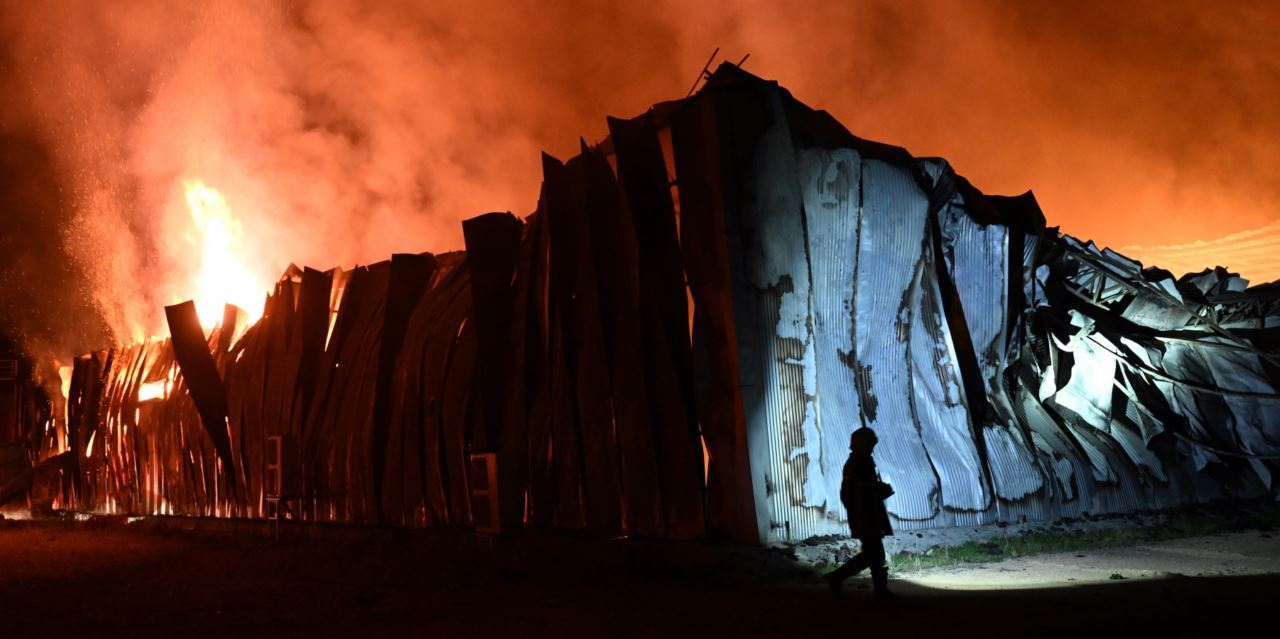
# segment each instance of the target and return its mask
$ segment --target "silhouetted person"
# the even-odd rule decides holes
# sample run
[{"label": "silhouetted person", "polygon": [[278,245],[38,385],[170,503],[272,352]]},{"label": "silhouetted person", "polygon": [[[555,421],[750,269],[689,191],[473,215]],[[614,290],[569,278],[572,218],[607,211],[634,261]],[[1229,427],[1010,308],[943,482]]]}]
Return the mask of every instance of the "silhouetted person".
[{"label": "silhouetted person", "polygon": [[844,467],[840,494],[841,500],[847,511],[851,535],[860,540],[860,552],[826,577],[833,595],[840,597],[844,580],[868,568],[872,575],[875,597],[883,599],[896,598],[888,589],[886,557],[882,537],[893,535],[884,501],[895,492],[890,485],[880,480],[871,454],[878,441],[875,432],[863,426],[852,433],[850,444],[851,453]]}]

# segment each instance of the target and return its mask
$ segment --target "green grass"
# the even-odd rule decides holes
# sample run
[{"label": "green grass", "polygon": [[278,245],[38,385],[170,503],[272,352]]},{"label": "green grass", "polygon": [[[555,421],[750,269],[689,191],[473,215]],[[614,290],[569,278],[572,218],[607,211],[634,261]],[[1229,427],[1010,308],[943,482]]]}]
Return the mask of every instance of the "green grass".
[{"label": "green grass", "polygon": [[1128,546],[1164,540],[1216,534],[1251,529],[1272,530],[1280,527],[1280,507],[1270,504],[1241,510],[1229,510],[1202,508],[1190,509],[1169,513],[1163,523],[1148,526],[1132,525],[1093,531],[1038,531],[981,542],[972,541],[953,547],[936,547],[923,553],[898,553],[889,557],[889,566],[897,573],[970,563],[988,563],[1016,557],[1114,547]]}]

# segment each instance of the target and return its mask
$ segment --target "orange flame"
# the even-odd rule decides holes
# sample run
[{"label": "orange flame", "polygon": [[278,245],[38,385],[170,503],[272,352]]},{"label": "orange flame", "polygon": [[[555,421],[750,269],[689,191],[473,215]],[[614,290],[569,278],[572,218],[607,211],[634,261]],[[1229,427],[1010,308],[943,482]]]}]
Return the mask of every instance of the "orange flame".
[{"label": "orange flame", "polygon": [[73,370],[71,366],[62,366],[58,368],[61,385],[62,395],[64,399],[69,399],[72,379]]},{"label": "orange flame", "polygon": [[261,317],[267,289],[262,286],[241,260],[243,227],[220,192],[198,180],[184,181],[185,198],[198,231],[201,250],[199,274],[197,278],[195,302],[202,326],[211,327],[221,322],[224,304],[233,304],[244,310],[250,323],[255,322]]},{"label": "orange flame", "polygon": [[152,400],[168,398],[176,380],[177,368],[175,367],[170,369],[168,375],[164,378],[154,381],[141,384],[138,389],[137,394],[137,400],[139,403]]}]

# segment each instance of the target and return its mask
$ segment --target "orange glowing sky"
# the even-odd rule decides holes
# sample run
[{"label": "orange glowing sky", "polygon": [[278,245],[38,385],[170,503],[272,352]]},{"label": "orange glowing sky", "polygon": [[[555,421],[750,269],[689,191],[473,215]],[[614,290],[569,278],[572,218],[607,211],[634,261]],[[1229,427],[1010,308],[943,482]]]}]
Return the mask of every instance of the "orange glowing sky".
[{"label": "orange glowing sky", "polygon": [[1018,2],[1013,0],[693,3],[653,0],[642,3],[346,0],[176,2],[164,0],[48,0],[0,7],[0,131],[7,148],[29,148],[50,167],[58,240],[84,279],[104,322],[121,338],[133,327],[155,326],[161,305],[189,296],[200,270],[190,257],[191,219],[181,185],[197,180],[219,191],[239,220],[248,276],[269,283],[291,262],[324,267],[382,260],[392,252],[460,248],[459,220],[493,209],[529,213],[537,199],[540,150],[563,156],[575,153],[579,134],[591,142],[605,136],[605,115],[633,116],[655,102],[681,97],[714,47],[732,62],[750,53],[745,69],[779,82],[803,102],[829,111],[857,135],[945,158],[981,190],[1002,195],[1033,189],[1051,225],[1178,273],[1223,263],[1257,283],[1280,277],[1280,40],[1280,3],[1161,1]]}]

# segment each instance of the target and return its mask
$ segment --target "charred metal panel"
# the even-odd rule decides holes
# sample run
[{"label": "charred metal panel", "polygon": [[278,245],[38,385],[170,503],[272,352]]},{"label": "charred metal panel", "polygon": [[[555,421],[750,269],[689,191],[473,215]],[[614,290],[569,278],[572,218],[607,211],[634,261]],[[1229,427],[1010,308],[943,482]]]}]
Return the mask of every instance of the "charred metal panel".
[{"label": "charred metal panel", "polygon": [[366,294],[348,307],[346,299],[338,315],[352,314],[351,330],[337,354],[337,374],[329,430],[331,437],[327,460],[332,480],[330,484],[337,519],[341,521],[376,522],[372,477],[372,441],[374,398],[377,385],[377,363],[391,270],[389,262],[381,262],[355,271],[365,274]]},{"label": "charred metal panel", "polygon": [[234,465],[227,426],[227,412],[225,390],[210,351],[192,301],[166,307],[166,315],[173,340],[172,344],[188,387],[199,410],[202,422],[217,451],[219,457],[228,469],[234,469]]},{"label": "charred metal panel", "polygon": [[507,388],[505,395],[496,399],[503,406],[499,431],[492,444],[497,449],[499,502],[499,524],[502,529],[516,529],[523,525],[528,497],[530,450],[528,414],[530,410],[528,369],[530,360],[539,361],[540,334],[531,328],[532,289],[537,281],[538,270],[535,260],[538,233],[535,229],[540,218],[535,218],[522,224],[522,233],[518,234],[516,259],[510,285],[511,289],[508,347],[509,369],[506,374]]},{"label": "charred metal panel", "polygon": [[457,497],[449,487],[446,446],[445,389],[448,382],[448,365],[450,353],[458,337],[458,329],[465,317],[467,306],[459,301],[469,294],[469,281],[465,264],[456,264],[434,289],[438,292],[424,309],[425,346],[420,365],[422,370],[418,395],[418,402],[420,407],[421,465],[425,514],[428,525],[443,525],[451,522],[451,505]]},{"label": "charred metal panel", "polygon": [[525,377],[529,395],[527,405],[528,511],[525,525],[533,529],[549,529],[555,520],[556,504],[556,467],[552,460],[553,436],[551,417],[551,381],[553,377],[552,360],[557,357],[552,350],[552,335],[555,331],[549,304],[550,249],[549,232],[545,202],[546,184],[529,231],[532,245],[527,323]]},{"label": "charred metal panel", "polygon": [[631,121],[608,119],[617,159],[619,179],[625,193],[635,231],[645,380],[653,423],[666,536],[679,539],[700,538],[704,532],[701,449],[692,399],[692,372],[687,303],[674,210],[666,164],[658,134],[650,116],[646,115]]},{"label": "charred metal panel", "polygon": [[481,362],[478,370],[485,399],[481,403],[485,418],[484,441],[477,442],[478,449],[496,448],[500,427],[504,420],[503,409],[512,371],[510,355],[514,345],[511,339],[512,278],[520,257],[522,223],[509,213],[490,213],[466,220],[462,224],[472,285],[473,306],[470,318],[477,324]]},{"label": "charred metal panel", "polygon": [[576,315],[573,303],[577,281],[577,253],[582,247],[574,239],[576,233],[585,229],[572,229],[573,218],[570,209],[570,187],[566,167],[556,159],[543,154],[543,209],[546,213],[550,246],[548,295],[551,363],[550,368],[548,414],[552,429],[552,446],[550,454],[555,470],[555,527],[564,530],[579,530],[587,525],[587,508],[584,497],[584,483],[590,480],[584,470],[584,451],[576,393]]},{"label": "charred metal panel", "polygon": [[434,258],[429,255],[396,254],[392,256],[386,304],[383,315],[378,354],[370,452],[371,466],[368,478],[371,486],[369,497],[373,502],[378,523],[401,519],[403,508],[398,497],[403,492],[397,487],[392,504],[386,504],[388,496],[384,481],[387,475],[399,475],[403,458],[400,428],[396,437],[392,437],[391,415],[393,405],[396,400],[393,378],[396,373],[395,364],[406,340],[406,334],[410,317],[431,277],[435,266]]},{"label": "charred metal panel", "polygon": [[478,348],[476,324],[466,321],[472,302],[469,286],[462,290],[442,317],[440,331],[435,335],[451,338],[443,387],[440,393],[440,423],[443,442],[442,451],[446,494],[448,499],[448,523],[455,526],[467,526],[472,524],[470,492],[467,475],[468,425],[476,387],[476,361]]},{"label": "charred metal panel", "polygon": [[622,476],[622,490],[626,534],[644,538],[662,536],[662,496],[659,485],[652,414],[649,399],[650,391],[646,379],[639,282],[639,260],[632,214],[623,197],[607,160],[597,151],[583,150],[589,225],[598,283],[600,316],[604,331],[605,352],[608,358],[612,405]]},{"label": "charred metal panel", "polygon": [[[768,517],[756,511],[743,408],[738,349],[739,340],[735,323],[729,249],[725,241],[727,228],[724,173],[722,165],[716,97],[704,91],[673,113],[671,127],[679,191],[681,246],[689,285],[696,306],[694,340],[696,406],[699,420],[709,453],[709,477],[707,483],[707,524],[709,534],[727,535],[746,543],[760,541],[758,515]],[[701,376],[696,363],[700,360],[706,363]]]},{"label": "charred metal panel", "polygon": [[307,420],[307,413],[314,395],[318,363],[323,354],[329,325],[329,301],[332,293],[333,275],[332,271],[323,272],[306,267],[303,272],[299,292],[297,317],[299,325],[293,333],[291,351],[297,351],[296,357],[291,355],[291,361],[296,358],[298,369],[288,433],[301,437],[303,428]]},{"label": "charred metal panel", "polygon": [[472,443],[472,451],[494,450],[501,454],[498,472],[513,481],[509,483],[499,478],[500,518],[510,525],[523,507],[523,491],[515,488],[524,483],[527,470],[526,444],[521,444],[517,455],[511,449],[514,434],[508,435],[505,429],[514,428],[524,434],[523,375],[525,321],[515,306],[517,297],[524,295],[525,278],[517,278],[517,269],[526,274],[528,261],[522,249],[522,223],[509,213],[490,213],[462,222],[471,274],[473,302],[470,319],[475,323],[478,339],[478,394],[474,399],[482,413],[484,427]]}]

